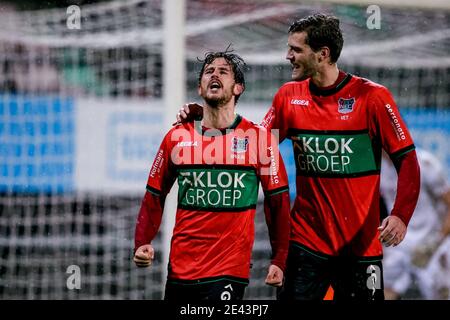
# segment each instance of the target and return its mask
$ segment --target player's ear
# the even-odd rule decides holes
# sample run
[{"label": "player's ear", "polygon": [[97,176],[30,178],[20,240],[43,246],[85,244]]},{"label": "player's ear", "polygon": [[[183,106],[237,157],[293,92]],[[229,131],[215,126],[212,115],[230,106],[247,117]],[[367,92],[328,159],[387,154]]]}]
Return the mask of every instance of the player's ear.
[{"label": "player's ear", "polygon": [[233,90],[233,94],[236,96],[242,94],[242,93],[244,90],[244,86],[245,85],[241,84],[236,83],[234,86]]},{"label": "player's ear", "polygon": [[327,59],[328,58],[330,58],[330,49],[327,47],[322,47],[321,49],[320,47],[318,58],[319,62],[321,62]]},{"label": "player's ear", "polygon": [[201,88],[200,84],[199,84],[197,89],[199,97],[200,95],[201,97]]}]

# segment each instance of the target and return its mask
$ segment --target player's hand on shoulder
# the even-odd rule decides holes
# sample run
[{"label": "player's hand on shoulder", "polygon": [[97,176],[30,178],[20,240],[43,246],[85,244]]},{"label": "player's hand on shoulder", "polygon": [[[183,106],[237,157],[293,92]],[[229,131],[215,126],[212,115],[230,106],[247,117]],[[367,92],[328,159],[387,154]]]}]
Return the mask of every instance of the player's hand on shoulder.
[{"label": "player's hand on shoulder", "polygon": [[190,122],[203,117],[203,107],[196,103],[192,102],[184,105],[182,107],[176,116],[177,121],[173,124],[175,125],[176,124]]},{"label": "player's hand on shoulder", "polygon": [[400,218],[396,216],[390,215],[383,220],[381,226],[377,228],[380,232],[379,239],[386,247],[399,245],[403,240],[406,234],[407,229],[405,224]]},{"label": "player's hand on shoulder", "polygon": [[153,247],[149,244],[147,244],[139,247],[136,251],[133,260],[138,267],[147,267],[151,265],[154,258],[154,251]]},{"label": "player's hand on shoulder", "polygon": [[264,282],[268,285],[275,286],[273,287],[278,287],[282,286],[284,274],[282,270],[282,269],[275,265],[271,264],[269,268],[267,276]]}]

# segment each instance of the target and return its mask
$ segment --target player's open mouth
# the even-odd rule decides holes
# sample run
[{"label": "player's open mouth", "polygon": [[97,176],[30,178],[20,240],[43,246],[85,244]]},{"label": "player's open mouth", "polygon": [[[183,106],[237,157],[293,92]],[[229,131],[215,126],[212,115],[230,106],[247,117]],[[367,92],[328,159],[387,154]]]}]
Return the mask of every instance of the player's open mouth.
[{"label": "player's open mouth", "polygon": [[209,84],[209,88],[212,89],[220,89],[222,86],[220,82],[218,81],[213,81]]}]

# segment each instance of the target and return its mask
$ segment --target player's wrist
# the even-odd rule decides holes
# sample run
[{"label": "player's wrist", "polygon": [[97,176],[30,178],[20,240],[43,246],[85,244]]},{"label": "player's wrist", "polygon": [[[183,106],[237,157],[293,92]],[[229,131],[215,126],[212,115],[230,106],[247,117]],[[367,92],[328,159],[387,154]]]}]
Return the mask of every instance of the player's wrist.
[{"label": "player's wrist", "polygon": [[394,217],[399,219],[405,226],[406,228],[407,226],[409,221],[400,213],[398,212],[392,212],[391,215],[391,217]]},{"label": "player's wrist", "polygon": [[284,274],[286,266],[286,265],[285,261],[283,264],[283,262],[279,260],[275,260],[275,259],[271,261],[271,265],[273,265],[279,268],[283,271]]}]

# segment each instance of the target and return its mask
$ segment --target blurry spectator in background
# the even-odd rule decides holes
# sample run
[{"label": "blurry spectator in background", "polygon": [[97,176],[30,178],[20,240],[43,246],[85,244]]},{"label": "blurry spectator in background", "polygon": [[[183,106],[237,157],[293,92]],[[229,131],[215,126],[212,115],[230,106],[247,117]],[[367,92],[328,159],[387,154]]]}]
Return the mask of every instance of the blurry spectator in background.
[{"label": "blurry spectator in background", "polygon": [[[384,269],[385,295],[386,299],[416,298],[433,299],[449,299],[448,289],[450,285],[450,186],[447,181],[443,166],[435,156],[421,148],[416,150],[421,169],[421,185],[419,198],[415,212],[409,224],[408,231],[402,243],[397,248],[388,247],[384,249]],[[396,196],[397,176],[396,170],[387,155],[383,152],[380,189],[386,205],[387,212],[391,211]],[[418,297],[408,295],[415,288],[420,292]]]},{"label": "blurry spectator in background", "polygon": [[[443,299],[450,300],[450,236],[447,235],[437,248],[437,249],[433,254],[430,261],[424,269],[419,271],[420,276],[423,282],[424,299],[431,299],[439,300]],[[447,227],[448,225],[448,218],[447,220]]]},{"label": "blurry spectator in background", "polygon": [[0,56],[4,54],[3,62],[0,66],[0,71],[2,75],[0,82],[0,92],[19,93],[36,93],[40,94],[55,93],[60,91],[62,80],[53,58],[51,49],[43,46],[26,47],[18,42],[17,44],[4,44],[0,46]]}]

